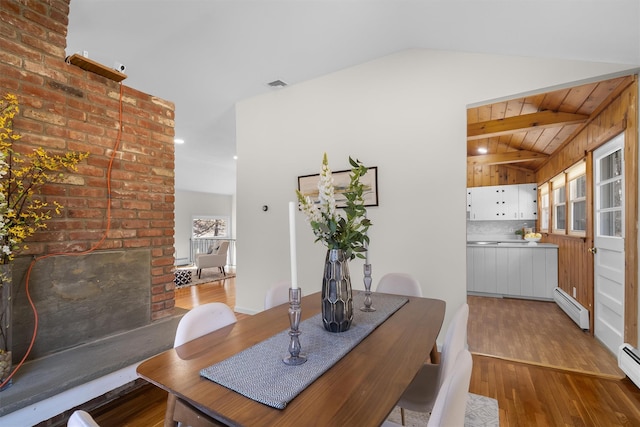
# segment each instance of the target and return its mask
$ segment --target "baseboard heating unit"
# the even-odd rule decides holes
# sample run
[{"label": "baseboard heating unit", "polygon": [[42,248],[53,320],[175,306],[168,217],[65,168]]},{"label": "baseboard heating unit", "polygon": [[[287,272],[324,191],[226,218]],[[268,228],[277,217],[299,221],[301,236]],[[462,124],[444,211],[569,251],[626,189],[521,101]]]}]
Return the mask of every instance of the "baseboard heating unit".
[{"label": "baseboard heating unit", "polygon": [[560,288],[556,287],[553,292],[553,296],[554,300],[561,309],[583,330],[589,330],[589,311],[576,300]]},{"label": "baseboard heating unit", "polygon": [[634,384],[640,388],[640,352],[627,343],[623,343],[619,348],[618,355],[618,366],[634,383]]}]

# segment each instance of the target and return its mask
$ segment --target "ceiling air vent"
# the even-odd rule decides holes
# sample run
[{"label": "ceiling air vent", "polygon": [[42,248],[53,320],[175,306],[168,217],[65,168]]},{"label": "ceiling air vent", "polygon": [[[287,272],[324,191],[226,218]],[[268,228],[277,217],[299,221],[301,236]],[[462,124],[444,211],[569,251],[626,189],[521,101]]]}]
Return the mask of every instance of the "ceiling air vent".
[{"label": "ceiling air vent", "polygon": [[284,87],[288,84],[280,80],[276,80],[274,81],[270,82],[269,81],[268,86],[276,88],[279,87]]}]

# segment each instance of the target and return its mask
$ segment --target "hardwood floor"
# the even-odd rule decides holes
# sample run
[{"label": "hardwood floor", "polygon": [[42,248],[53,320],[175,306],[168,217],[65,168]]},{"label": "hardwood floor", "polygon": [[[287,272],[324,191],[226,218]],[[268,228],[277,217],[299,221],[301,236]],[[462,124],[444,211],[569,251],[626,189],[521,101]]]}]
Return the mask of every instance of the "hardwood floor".
[{"label": "hardwood floor", "polygon": [[469,348],[472,353],[489,355],[515,361],[522,361],[547,367],[554,367],[584,373],[590,373],[617,379],[623,378],[625,374],[617,367],[617,358],[588,332],[582,330],[553,302],[547,302],[508,298],[496,298],[468,296],[468,302],[470,307],[468,337]]},{"label": "hardwood floor", "polygon": [[[518,300],[508,301],[504,310],[499,310],[499,300],[470,296],[469,346],[473,353],[474,363],[470,391],[497,399],[500,410],[500,423],[502,427],[523,426],[640,426],[640,391],[628,378],[620,379],[617,374],[599,373],[593,369],[610,369],[610,359],[603,362],[601,353],[591,354],[587,346],[600,345],[586,334],[580,332],[580,345],[570,351],[565,343],[577,340],[569,328],[542,326],[542,319],[554,307],[545,303]],[[101,426],[162,427],[167,394],[151,384],[145,386],[91,413]],[[235,303],[235,279],[228,279],[223,283],[218,282],[181,289],[176,292],[176,306],[187,309],[196,305],[212,301],[222,301],[233,307]],[[534,325],[526,331],[515,320],[524,317],[526,309],[538,314],[539,322],[527,322]],[[501,352],[505,347],[510,351],[509,355],[488,356],[492,351]],[[547,340],[563,344],[544,345]],[[472,347],[480,349],[485,354],[479,354]],[[511,315],[499,312],[511,310]],[[521,362],[530,358],[533,363]],[[565,369],[553,367],[565,365]]]}]

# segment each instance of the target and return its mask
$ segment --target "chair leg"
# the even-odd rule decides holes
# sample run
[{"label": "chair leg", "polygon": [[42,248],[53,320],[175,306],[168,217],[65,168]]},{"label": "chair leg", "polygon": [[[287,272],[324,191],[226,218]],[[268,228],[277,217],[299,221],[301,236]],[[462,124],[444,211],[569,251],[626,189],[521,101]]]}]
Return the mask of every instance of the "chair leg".
[{"label": "chair leg", "polygon": [[405,415],[404,408],[401,407],[400,409],[401,413],[401,423],[404,427],[405,423]]},{"label": "chair leg", "polygon": [[175,409],[173,420],[177,420],[177,426],[204,427],[214,427],[227,426],[211,418],[190,405],[181,399],[176,398]]},{"label": "chair leg", "polygon": [[432,364],[439,364],[440,362],[440,354],[438,351],[437,347],[437,343],[434,343],[434,345],[430,353],[430,359]]},{"label": "chair leg", "polygon": [[167,402],[167,408],[165,414],[164,427],[177,427],[178,423],[174,419],[174,413],[176,405],[176,396],[170,393],[169,392]]},{"label": "chair leg", "polygon": [[201,273],[202,269],[197,269],[198,280],[199,279],[201,278]]}]

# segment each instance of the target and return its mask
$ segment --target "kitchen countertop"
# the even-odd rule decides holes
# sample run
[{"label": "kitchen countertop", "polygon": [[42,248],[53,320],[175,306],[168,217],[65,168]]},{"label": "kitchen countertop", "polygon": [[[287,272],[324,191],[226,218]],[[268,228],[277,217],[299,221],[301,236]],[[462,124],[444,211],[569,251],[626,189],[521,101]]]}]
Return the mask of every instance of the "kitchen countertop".
[{"label": "kitchen countertop", "polygon": [[534,245],[530,245],[529,242],[522,240],[518,241],[468,241],[467,244],[468,247],[506,247],[529,248],[558,248],[558,245],[549,243],[539,242]]}]

